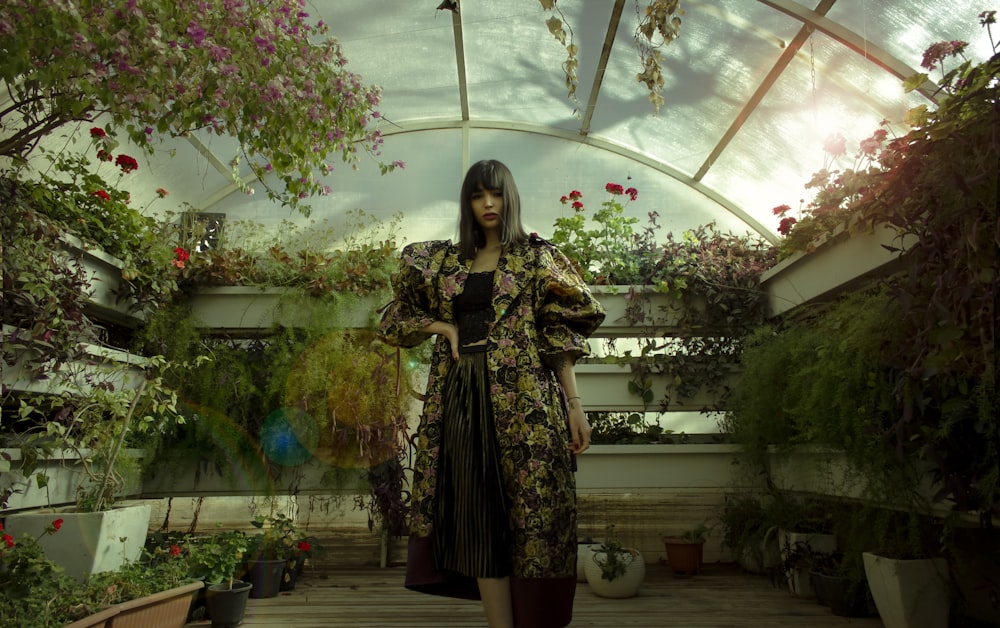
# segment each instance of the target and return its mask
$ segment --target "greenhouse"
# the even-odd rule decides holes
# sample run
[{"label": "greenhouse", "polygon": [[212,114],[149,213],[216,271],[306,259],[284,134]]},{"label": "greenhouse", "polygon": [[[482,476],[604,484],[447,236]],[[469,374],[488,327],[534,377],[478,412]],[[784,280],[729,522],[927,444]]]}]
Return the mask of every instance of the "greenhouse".
[{"label": "greenhouse", "polygon": [[0,7],[0,189],[3,281],[0,465],[0,626],[407,626],[801,626],[972,627],[1000,625],[1000,404],[996,391],[1000,234],[1000,33],[994,7],[966,0],[385,0],[112,0],[9,0]]}]

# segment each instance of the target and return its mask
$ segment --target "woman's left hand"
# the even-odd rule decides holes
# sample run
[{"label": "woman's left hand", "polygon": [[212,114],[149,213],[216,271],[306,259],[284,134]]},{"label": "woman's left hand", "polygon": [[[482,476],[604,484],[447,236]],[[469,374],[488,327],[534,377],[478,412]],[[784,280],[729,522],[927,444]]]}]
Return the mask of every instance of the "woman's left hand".
[{"label": "woman's left hand", "polygon": [[570,401],[568,410],[571,437],[570,448],[576,455],[582,453],[590,447],[591,427],[588,421],[585,413],[578,399]]}]

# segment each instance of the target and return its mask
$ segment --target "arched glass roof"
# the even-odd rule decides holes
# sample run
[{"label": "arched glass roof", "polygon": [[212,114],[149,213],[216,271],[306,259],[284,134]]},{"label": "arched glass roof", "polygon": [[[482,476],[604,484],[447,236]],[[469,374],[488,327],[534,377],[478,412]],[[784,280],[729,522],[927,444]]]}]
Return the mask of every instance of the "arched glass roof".
[{"label": "arched glass roof", "polygon": [[[682,22],[679,38],[663,48],[664,104],[656,114],[644,86],[634,78],[642,67],[632,38],[645,0],[562,0],[557,4],[580,49],[576,101],[568,98],[562,66],[567,53],[549,32],[545,21],[552,16],[537,0],[462,0],[459,11],[435,10],[439,0],[310,0],[308,11],[329,25],[349,61],[348,68],[383,90],[384,161],[404,160],[405,169],[382,177],[376,164],[363,159],[357,171],[339,164],[329,179],[333,194],[312,200],[313,219],[338,219],[355,207],[383,220],[402,212],[402,241],[455,237],[458,188],[467,165],[481,158],[499,158],[510,166],[520,187],[527,226],[545,236],[564,211],[558,197],[577,188],[594,209],[605,198],[604,183],[612,181],[635,186],[641,195],[627,210],[645,220],[648,211],[658,211],[662,227],[675,232],[714,220],[725,229],[754,231],[775,240],[777,223],[770,208],[812,199],[803,184],[824,165],[823,140],[837,132],[847,139],[848,153],[837,166],[848,168],[859,143],[885,120],[900,134],[905,111],[919,104],[932,104],[934,85],[905,94],[901,79],[918,72],[925,47],[938,40],[966,40],[973,60],[987,59],[992,50],[977,17],[987,7],[970,0],[820,0],[816,5],[790,0],[681,0]],[[270,204],[265,194],[245,195],[229,183],[229,157],[236,151],[224,138],[204,136],[179,143],[174,160],[156,155],[150,189],[165,186],[196,208],[269,224],[300,218]]]}]

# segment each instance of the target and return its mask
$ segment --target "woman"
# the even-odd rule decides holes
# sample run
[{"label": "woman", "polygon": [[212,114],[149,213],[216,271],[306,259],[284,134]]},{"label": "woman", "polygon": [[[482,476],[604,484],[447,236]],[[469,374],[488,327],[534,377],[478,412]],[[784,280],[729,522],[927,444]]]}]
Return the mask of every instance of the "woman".
[{"label": "woman", "polygon": [[589,447],[590,428],[581,404],[573,368],[575,361],[588,353],[587,337],[602,323],[605,314],[567,258],[552,245],[522,229],[518,191],[510,171],[501,162],[490,160],[473,164],[463,182],[460,200],[460,242],[432,241],[405,246],[399,272],[393,279],[394,299],[384,310],[379,332],[388,344],[411,347],[436,334],[414,463],[406,587],[427,593],[481,600],[490,628],[556,628],[570,623],[576,583],[576,501],[573,457]]}]

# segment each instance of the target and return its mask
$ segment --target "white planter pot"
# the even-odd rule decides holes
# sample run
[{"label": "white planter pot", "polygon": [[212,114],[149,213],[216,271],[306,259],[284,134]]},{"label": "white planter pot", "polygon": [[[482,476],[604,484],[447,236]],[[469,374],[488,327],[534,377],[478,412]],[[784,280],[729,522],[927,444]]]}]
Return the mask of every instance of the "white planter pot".
[{"label": "white planter pot", "polygon": [[762,274],[761,286],[768,294],[768,316],[777,316],[802,304],[821,298],[828,299],[874,277],[886,276],[899,267],[901,252],[888,250],[886,246],[904,249],[916,240],[912,235],[903,240],[889,227],[879,226],[871,233],[856,234],[851,236],[845,232],[836,234],[817,246],[812,252],[793,255]]},{"label": "white planter pot", "polygon": [[[801,544],[808,547],[812,552],[831,554],[837,550],[836,536],[832,534],[802,533],[791,532],[782,530],[779,537],[780,549],[782,558],[786,557],[788,553]],[[808,570],[803,568],[797,568],[786,572],[790,592],[799,597],[810,598],[815,597],[815,593],[811,585]]]},{"label": "white planter pot", "polygon": [[585,570],[588,583],[595,594],[601,597],[612,598],[628,598],[636,595],[645,575],[645,563],[642,555],[638,550],[626,548],[630,552],[632,557],[631,562],[628,566],[625,574],[611,581],[604,579],[601,568],[595,558],[602,553],[596,550],[590,552],[590,558],[586,561]]},{"label": "white planter pot", "polygon": [[949,615],[948,572],[946,560],[942,558],[910,560],[892,559],[865,552],[863,557],[868,584],[877,609],[886,628],[947,628]]},{"label": "white planter pot", "polygon": [[[683,310],[679,302],[664,294],[652,290],[650,286],[636,286],[620,285],[616,286],[597,285],[588,287],[604,308],[606,313],[605,320],[595,333],[595,337],[628,337],[658,335],[677,330],[677,323]],[[640,312],[642,317],[642,322],[632,323]]]},{"label": "white planter pot", "polygon": [[740,455],[739,446],[727,444],[689,444],[683,445],[661,444],[631,444],[627,445],[594,445],[576,459],[578,466],[576,481],[578,493],[601,493],[622,494],[673,489],[711,491],[727,486],[734,480],[734,466]]},{"label": "white planter pot", "polygon": [[590,363],[582,362],[577,364],[574,369],[580,391],[585,391],[585,411],[652,411],[659,410],[661,401],[667,392],[671,390],[669,407],[670,411],[685,411],[698,412],[709,406],[717,405],[719,395],[702,390],[689,397],[681,398],[674,392],[673,375],[662,373],[649,373],[651,389],[654,395],[652,403],[646,404],[640,395],[630,392],[629,385],[634,376],[631,365],[615,363]]},{"label": "white planter pot", "polygon": [[736,558],[739,565],[748,572],[758,574],[766,574],[781,565],[781,557],[779,547],[776,539],[770,538],[769,540],[761,542],[758,550],[759,554],[748,547],[743,550]]},{"label": "white planter pot", "polygon": [[[115,349],[93,345],[83,345],[87,358],[74,362],[62,364],[57,370],[50,370],[45,379],[37,378],[28,367],[28,363],[33,357],[31,351],[17,351],[13,363],[4,363],[0,379],[7,388],[16,391],[51,394],[86,395],[99,385],[112,385],[115,390],[134,389],[144,378],[144,368],[147,362],[146,358]],[[2,328],[4,343],[18,330],[5,324]]]},{"label": "white planter pot", "polygon": [[62,242],[61,250],[69,263],[82,267],[89,285],[87,304],[88,312],[97,319],[111,322],[133,328],[143,317],[141,313],[134,310],[135,300],[131,298],[119,300],[118,294],[122,280],[122,271],[124,264],[117,258],[97,249],[87,249],[81,240],[69,234],[63,234],[60,238]]},{"label": "white planter pot", "polygon": [[[38,461],[33,471],[26,477],[23,473],[23,455],[20,449],[12,448],[0,450],[11,462],[10,472],[0,473],[0,490],[13,489],[7,503],[7,512],[76,504],[77,489],[88,481],[89,477],[84,471],[80,459],[81,454],[87,457],[93,453],[89,450],[78,451],[64,450],[56,452],[42,460]],[[142,478],[137,474],[127,474],[123,479],[125,483],[118,491],[118,496],[129,497],[140,495],[143,491]],[[143,449],[125,449],[124,454],[133,459],[141,459],[146,455]],[[34,476],[38,474],[42,474],[48,479],[46,487],[39,487]]]},{"label": "white planter pot", "polygon": [[577,582],[587,582],[586,567],[587,563],[590,562],[593,550],[599,546],[599,544],[591,543],[578,543],[577,568]]},{"label": "white planter pot", "polygon": [[[310,307],[308,299],[297,300],[294,308],[283,307],[282,298],[294,291],[283,287],[221,286],[203,288],[192,294],[188,302],[191,308],[192,316],[200,328],[239,334],[253,334],[268,331],[276,322],[289,327],[309,326],[323,306],[316,300],[317,307]],[[381,304],[378,296],[370,295],[365,297],[347,299],[337,313],[336,328],[367,328],[378,319],[377,309]]]},{"label": "white planter pot", "polygon": [[[10,514],[5,519],[5,529],[16,541],[26,534],[37,538],[49,559],[64,567],[66,573],[80,580],[86,579],[90,574],[116,570],[127,561],[136,561],[140,556],[148,532],[151,510],[147,503],[93,513],[80,513],[70,508]],[[63,519],[60,529],[51,535],[44,531],[57,519]]]}]

